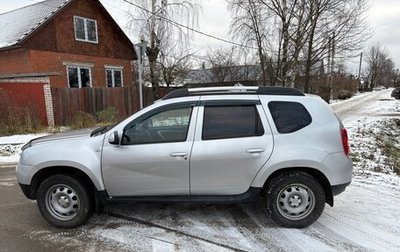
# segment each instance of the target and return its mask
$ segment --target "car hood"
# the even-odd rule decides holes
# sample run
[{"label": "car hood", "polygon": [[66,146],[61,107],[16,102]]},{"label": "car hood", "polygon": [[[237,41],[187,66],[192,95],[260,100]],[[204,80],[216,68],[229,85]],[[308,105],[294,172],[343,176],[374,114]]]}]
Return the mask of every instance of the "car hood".
[{"label": "car hood", "polygon": [[30,144],[34,144],[46,142],[51,141],[62,140],[74,138],[86,137],[90,137],[91,132],[95,129],[93,128],[88,128],[84,129],[81,129],[63,133],[59,133],[42,137],[37,138],[30,141]]}]

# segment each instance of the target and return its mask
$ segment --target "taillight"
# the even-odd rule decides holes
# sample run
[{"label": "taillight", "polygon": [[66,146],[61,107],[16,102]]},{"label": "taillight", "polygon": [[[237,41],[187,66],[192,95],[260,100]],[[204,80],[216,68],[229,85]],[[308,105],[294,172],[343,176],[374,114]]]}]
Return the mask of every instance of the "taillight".
[{"label": "taillight", "polygon": [[350,152],[350,148],[349,146],[347,130],[344,128],[342,128],[341,131],[342,142],[345,154],[348,156],[349,156]]}]

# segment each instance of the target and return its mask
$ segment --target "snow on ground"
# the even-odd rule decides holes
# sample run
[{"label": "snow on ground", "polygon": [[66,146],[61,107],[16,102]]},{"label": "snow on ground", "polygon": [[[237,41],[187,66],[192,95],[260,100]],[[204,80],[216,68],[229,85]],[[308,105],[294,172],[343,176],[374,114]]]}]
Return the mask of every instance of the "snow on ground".
[{"label": "snow on ground", "polygon": [[50,233],[45,230],[38,230],[30,234],[30,238],[45,241],[53,245],[70,243],[69,233],[79,234],[73,240],[75,245],[80,244],[81,251],[90,251],[93,242],[100,241],[110,245],[109,251],[306,251],[400,251],[400,176],[394,175],[393,167],[388,166],[388,157],[379,145],[379,135],[388,134],[391,139],[399,141],[396,129],[386,123],[400,117],[400,102],[390,98],[390,89],[382,91],[362,94],[348,100],[334,103],[332,107],[343,121],[348,130],[354,161],[354,179],[345,192],[335,197],[335,204],[332,208],[327,205],[324,212],[317,222],[305,229],[288,229],[279,227],[267,217],[261,204],[230,204],[226,205],[208,204],[125,204],[109,205],[107,214],[93,216],[87,225],[73,230],[59,233]]},{"label": "snow on ground", "polygon": [[42,133],[38,134],[33,134],[17,135],[0,137],[0,164],[9,163],[16,163],[18,162],[21,151],[21,147],[26,143],[35,138],[41,137],[49,134],[47,133]]}]

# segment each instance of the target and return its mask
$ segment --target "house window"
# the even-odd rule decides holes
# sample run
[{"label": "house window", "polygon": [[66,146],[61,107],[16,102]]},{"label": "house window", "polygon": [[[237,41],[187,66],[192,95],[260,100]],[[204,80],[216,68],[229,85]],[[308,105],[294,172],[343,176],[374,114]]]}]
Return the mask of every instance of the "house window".
[{"label": "house window", "polygon": [[76,66],[69,66],[67,67],[68,77],[68,81],[69,87],[74,88],[91,87],[92,83],[91,76],[91,69],[90,67]]},{"label": "house window", "polygon": [[123,85],[123,73],[122,68],[106,68],[106,81],[107,87],[122,87]]},{"label": "house window", "polygon": [[75,16],[74,18],[75,36],[76,40],[81,41],[94,43],[98,43],[98,39],[97,24],[96,20],[80,17]]}]

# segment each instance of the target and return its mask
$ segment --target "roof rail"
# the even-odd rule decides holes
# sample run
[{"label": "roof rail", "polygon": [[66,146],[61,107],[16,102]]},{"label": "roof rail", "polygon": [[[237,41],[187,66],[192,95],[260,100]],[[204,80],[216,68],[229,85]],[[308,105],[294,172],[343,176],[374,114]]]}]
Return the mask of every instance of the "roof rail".
[{"label": "roof rail", "polygon": [[238,94],[250,94],[273,95],[278,95],[301,96],[305,96],[303,92],[295,88],[277,87],[268,87],[246,86],[242,86],[238,87],[216,87],[194,88],[185,88],[179,89],[172,91],[166,95],[161,99],[165,100],[175,98],[191,96],[202,95],[215,95]]}]

